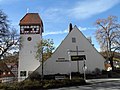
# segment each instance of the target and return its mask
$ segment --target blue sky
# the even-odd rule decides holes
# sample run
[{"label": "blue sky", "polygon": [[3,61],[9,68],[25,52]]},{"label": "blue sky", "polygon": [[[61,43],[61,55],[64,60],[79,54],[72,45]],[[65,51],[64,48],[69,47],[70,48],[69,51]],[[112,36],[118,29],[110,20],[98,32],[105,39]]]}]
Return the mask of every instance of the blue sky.
[{"label": "blue sky", "polygon": [[72,26],[77,25],[77,26],[83,33],[86,37],[92,37],[92,41],[96,48],[99,50],[99,46],[95,38],[95,36],[94,34],[96,30],[96,28],[94,24],[97,19],[102,18],[106,18],[110,15],[114,15],[118,17],[119,23],[120,21],[120,0],[0,0],[0,9],[2,9],[8,16],[8,18],[13,26],[18,29],[18,33],[19,31],[19,22],[22,17],[27,13],[27,8],[29,9],[29,13],[34,13],[32,12],[39,13],[39,14],[43,21],[44,27],[44,31],[43,38],[50,38],[54,40],[54,43],[56,47],[60,44],[63,39],[64,39],[68,32],[68,27],[69,23],[71,23],[74,25]]}]

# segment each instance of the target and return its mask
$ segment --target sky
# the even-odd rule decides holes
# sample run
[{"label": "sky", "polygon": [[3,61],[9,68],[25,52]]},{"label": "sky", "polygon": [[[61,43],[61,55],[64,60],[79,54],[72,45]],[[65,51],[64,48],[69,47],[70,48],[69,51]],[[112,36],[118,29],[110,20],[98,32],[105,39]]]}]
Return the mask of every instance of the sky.
[{"label": "sky", "polygon": [[120,22],[120,0],[0,0],[0,8],[3,12],[7,14],[8,18],[10,21],[11,25],[15,27],[18,31],[19,34],[19,22],[20,20],[27,12],[32,13],[39,13],[44,25],[44,29],[43,38],[46,39],[53,39],[55,47],[57,47],[61,42],[67,36],[68,32],[68,27],[70,23],[77,26],[83,34],[87,37],[91,37],[92,41],[92,42],[97,50],[100,50],[100,47],[96,39],[95,38],[95,31],[97,30],[95,25],[94,24],[97,19],[107,18],[108,16],[113,15],[118,17],[118,22]]}]

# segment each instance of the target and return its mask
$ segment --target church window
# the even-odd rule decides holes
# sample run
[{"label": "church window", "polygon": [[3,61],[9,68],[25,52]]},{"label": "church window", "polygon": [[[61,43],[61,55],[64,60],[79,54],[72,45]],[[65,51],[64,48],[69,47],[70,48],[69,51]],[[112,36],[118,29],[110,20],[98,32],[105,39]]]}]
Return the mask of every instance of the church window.
[{"label": "church window", "polygon": [[35,29],[34,27],[34,31],[37,31],[36,27]]},{"label": "church window", "polygon": [[32,28],[25,28],[24,31],[32,31]]},{"label": "church window", "polygon": [[20,71],[20,76],[23,77],[21,76],[26,76],[26,71]]},{"label": "church window", "polygon": [[76,38],[74,37],[72,37],[72,43],[76,43]]}]

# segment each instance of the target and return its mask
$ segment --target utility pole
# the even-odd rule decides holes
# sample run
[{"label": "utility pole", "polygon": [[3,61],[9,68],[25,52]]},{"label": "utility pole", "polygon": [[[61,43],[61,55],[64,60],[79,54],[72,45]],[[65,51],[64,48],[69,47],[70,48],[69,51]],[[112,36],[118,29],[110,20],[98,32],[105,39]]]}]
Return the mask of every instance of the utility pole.
[{"label": "utility pole", "polygon": [[69,61],[70,65],[69,63],[70,68],[69,66],[70,69],[69,74],[70,72],[70,77],[69,77],[71,81],[71,61],[70,54],[70,50],[68,48],[68,53]]},{"label": "utility pole", "polygon": [[84,79],[86,82],[86,72],[85,74],[86,68],[87,70],[86,63],[85,64],[86,60],[83,61],[84,65],[83,67],[84,75]]},{"label": "utility pole", "polygon": [[44,76],[44,65],[43,52],[43,48],[44,50],[43,43],[43,38],[41,41],[41,59],[42,71],[41,80],[43,80]]},{"label": "utility pole", "polygon": [[44,65],[43,54],[43,46],[42,49],[42,76],[41,77],[43,81],[44,75],[44,67],[43,63]]},{"label": "utility pole", "polygon": [[[79,74],[79,61],[77,61],[77,70]],[[76,52],[78,56],[78,46],[76,46]]]}]

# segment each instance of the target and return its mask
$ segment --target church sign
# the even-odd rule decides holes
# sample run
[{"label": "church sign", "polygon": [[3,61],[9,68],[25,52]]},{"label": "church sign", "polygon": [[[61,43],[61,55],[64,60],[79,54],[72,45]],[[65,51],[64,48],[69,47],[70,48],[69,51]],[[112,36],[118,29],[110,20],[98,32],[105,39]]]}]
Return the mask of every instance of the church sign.
[{"label": "church sign", "polygon": [[67,60],[64,58],[57,58],[59,59],[55,61],[58,62],[69,62],[69,60]]},{"label": "church sign", "polygon": [[86,60],[86,56],[84,55],[72,55],[71,57],[71,61],[79,61]]}]

